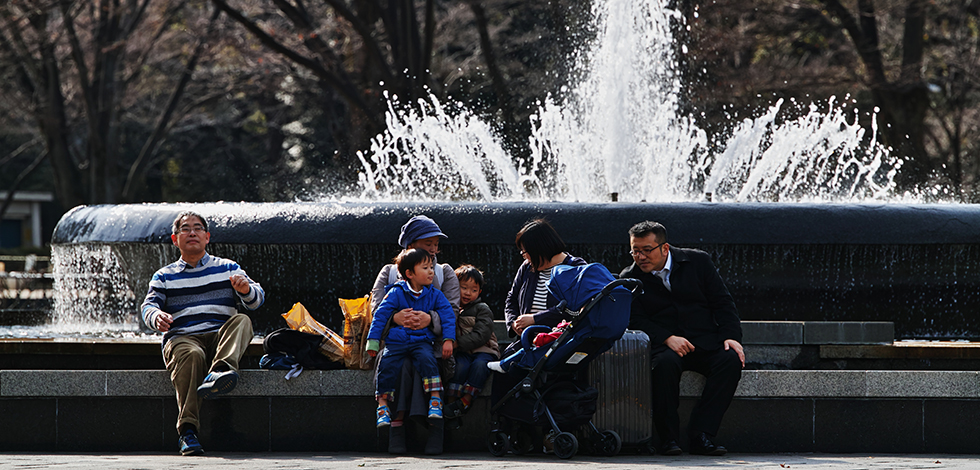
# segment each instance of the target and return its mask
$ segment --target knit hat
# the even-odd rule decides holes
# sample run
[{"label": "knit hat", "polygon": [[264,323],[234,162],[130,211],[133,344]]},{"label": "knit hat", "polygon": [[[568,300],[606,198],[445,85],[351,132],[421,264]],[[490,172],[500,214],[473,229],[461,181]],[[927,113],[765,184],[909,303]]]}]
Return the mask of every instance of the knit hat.
[{"label": "knit hat", "polygon": [[401,232],[398,239],[398,243],[402,248],[406,248],[416,240],[437,236],[444,238],[449,238],[442,233],[438,225],[430,218],[423,215],[413,217],[401,227]]}]

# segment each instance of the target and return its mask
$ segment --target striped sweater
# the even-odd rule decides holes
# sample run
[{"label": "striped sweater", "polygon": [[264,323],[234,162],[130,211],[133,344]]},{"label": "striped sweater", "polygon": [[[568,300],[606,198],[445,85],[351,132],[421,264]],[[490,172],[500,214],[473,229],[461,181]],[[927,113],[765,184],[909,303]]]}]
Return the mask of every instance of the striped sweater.
[{"label": "striped sweater", "polygon": [[[143,320],[150,327],[156,329],[157,316],[164,312],[173,316],[173,321],[163,340],[163,346],[174,336],[206,333],[217,331],[233,315],[237,313],[237,300],[241,300],[245,308],[253,311],[264,303],[264,291],[260,285],[249,278],[245,272],[235,261],[205,254],[196,267],[192,267],[181,259],[157,271],[150,280],[148,292],[141,308]],[[246,275],[250,286],[249,294],[243,295],[233,289],[229,279],[236,274]]]}]

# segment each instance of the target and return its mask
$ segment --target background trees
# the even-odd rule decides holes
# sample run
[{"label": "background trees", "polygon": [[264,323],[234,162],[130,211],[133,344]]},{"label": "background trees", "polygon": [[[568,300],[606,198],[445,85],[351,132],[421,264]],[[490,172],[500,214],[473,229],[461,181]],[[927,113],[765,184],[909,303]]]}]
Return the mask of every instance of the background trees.
[{"label": "background trees", "polygon": [[[976,203],[978,159],[976,112],[978,102],[978,7],[976,2],[951,0],[812,0],[801,2],[718,0],[707,5],[694,2],[687,8],[693,27],[690,63],[692,94],[698,105],[710,110],[735,101],[744,107],[779,95],[810,99],[849,95],[866,114],[876,109],[879,133],[884,142],[905,158],[899,183],[903,189],[941,186],[941,196]],[[866,117],[864,126],[871,128],[871,121]]]},{"label": "background trees", "polygon": [[[204,25],[198,38],[188,32],[196,19],[187,8],[187,2],[165,2],[102,0],[93,2],[35,1],[14,0],[1,5],[0,54],[4,63],[3,91],[4,117],[16,127],[4,136],[17,140],[25,140],[36,149],[36,161],[45,159],[49,162],[54,191],[62,204],[68,207],[83,203],[109,203],[135,199],[137,188],[128,181],[144,178],[146,165],[132,165],[133,171],[127,172],[136,155],[144,154],[137,162],[152,159],[156,148],[186,90],[186,82],[200,57],[210,28]],[[146,138],[144,130],[159,128],[154,137]]]},{"label": "background trees", "polygon": [[[431,96],[466,107],[492,121],[517,159],[526,153],[529,114],[536,103],[568,82],[569,57],[589,36],[588,2],[495,0],[89,0],[12,0],[0,4],[0,189],[52,189],[65,209],[78,204],[190,200],[288,200],[353,184],[359,165],[353,156],[385,127],[386,94],[406,104]],[[805,102],[849,94],[868,128],[875,107],[881,139],[905,157],[903,187],[942,184],[954,200],[979,201],[978,28],[978,2],[965,0],[808,0],[788,3],[776,0],[676,0],[687,21],[676,30],[690,52],[682,55],[688,105],[703,112],[706,126],[727,126],[734,106],[745,115],[779,97],[796,97]]]}]

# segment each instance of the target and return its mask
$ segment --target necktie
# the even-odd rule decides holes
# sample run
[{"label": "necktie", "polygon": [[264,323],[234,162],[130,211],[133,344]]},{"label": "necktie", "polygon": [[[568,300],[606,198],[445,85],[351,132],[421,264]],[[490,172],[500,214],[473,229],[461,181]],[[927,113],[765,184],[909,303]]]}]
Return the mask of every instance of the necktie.
[{"label": "necktie", "polygon": [[657,272],[657,276],[662,280],[665,287],[668,291],[671,291],[671,287],[668,278],[669,271],[666,269]]}]

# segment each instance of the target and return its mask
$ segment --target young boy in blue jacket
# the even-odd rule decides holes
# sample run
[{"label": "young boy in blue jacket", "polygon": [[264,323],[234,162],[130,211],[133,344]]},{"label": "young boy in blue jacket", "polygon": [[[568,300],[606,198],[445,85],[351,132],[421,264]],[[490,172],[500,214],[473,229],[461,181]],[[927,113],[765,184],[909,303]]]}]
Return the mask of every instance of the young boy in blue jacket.
[{"label": "young boy in blue jacket", "polygon": [[409,249],[400,254],[393,260],[404,279],[388,287],[384,298],[374,313],[366,347],[367,353],[373,357],[378,354],[381,339],[386,342],[379,359],[376,397],[379,405],[377,412],[377,427],[391,425],[391,413],[386,403],[393,398],[399,374],[405,357],[410,356],[415,367],[423,378],[423,389],[430,394],[428,417],[434,419],[443,419],[441,392],[443,388],[436,360],[432,352],[436,337],[429,328],[413,330],[393,323],[386,333],[385,328],[393,314],[406,309],[413,310],[419,313],[435,311],[439,315],[443,331],[442,358],[452,357],[455,339],[455,315],[451,305],[442,292],[431,287],[434,279],[433,258],[428,251],[417,249]]}]

